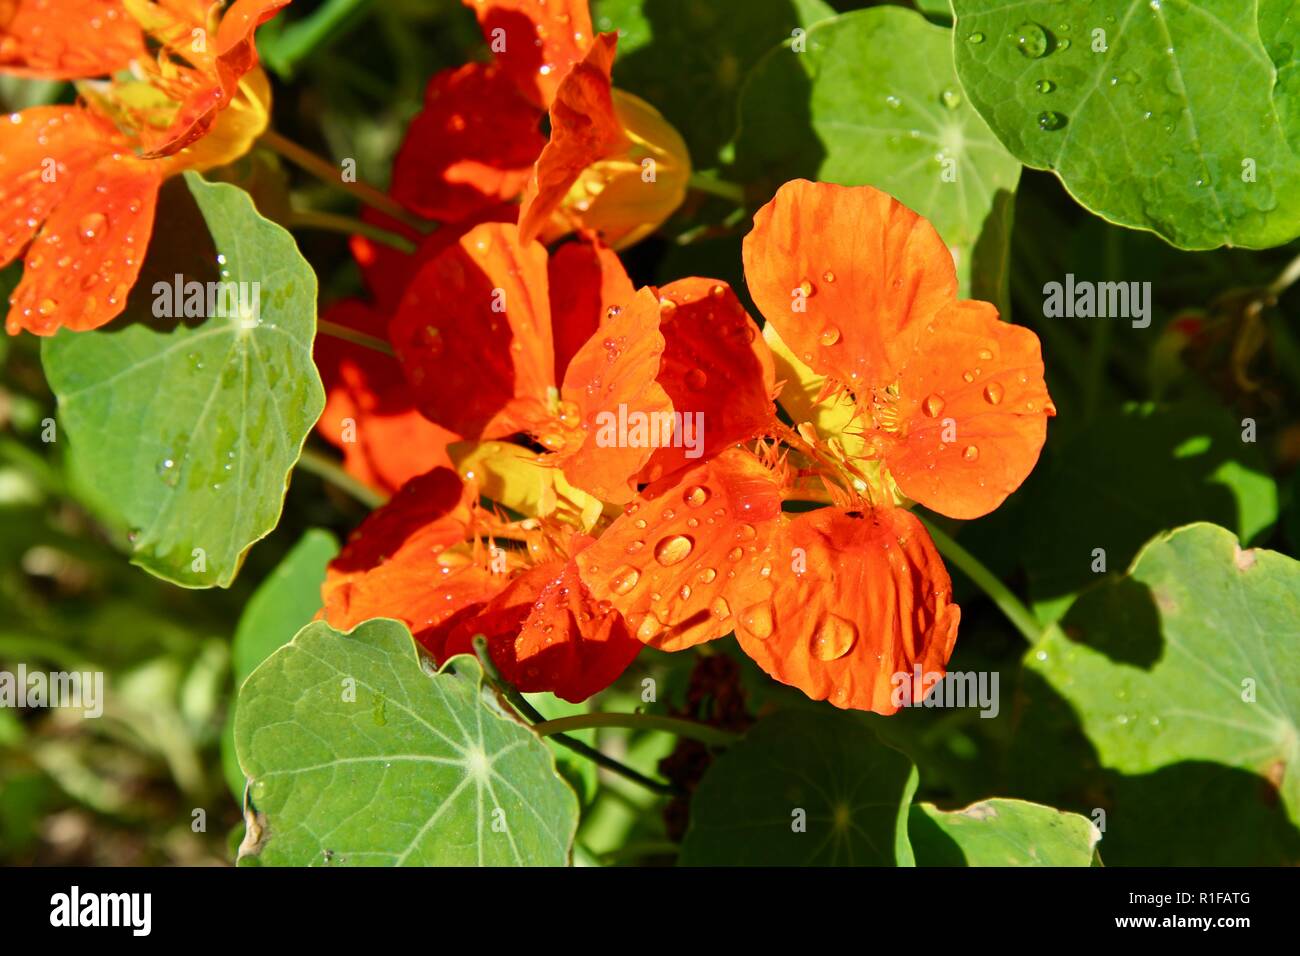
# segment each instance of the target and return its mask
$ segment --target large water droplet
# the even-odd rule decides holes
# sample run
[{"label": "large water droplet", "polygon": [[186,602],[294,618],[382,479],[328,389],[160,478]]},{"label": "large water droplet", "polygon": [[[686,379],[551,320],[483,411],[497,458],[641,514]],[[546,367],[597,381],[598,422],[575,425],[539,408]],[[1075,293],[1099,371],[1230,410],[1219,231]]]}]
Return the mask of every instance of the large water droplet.
[{"label": "large water droplet", "polygon": [[1013,34],[1017,47],[1022,55],[1035,59],[1042,57],[1049,52],[1050,37],[1047,31],[1040,25],[1031,21],[1027,21],[1019,25]]},{"label": "large water droplet", "polygon": [[923,409],[925,414],[929,417],[934,418],[939,416],[943,411],[946,403],[942,397],[937,394],[932,394],[923,401]]},{"label": "large water droplet", "polygon": [[856,640],[857,629],[855,624],[837,615],[828,613],[819,624],[813,635],[810,650],[814,657],[827,662],[839,659],[848,653]]},{"label": "large water droplet", "polygon": [[661,540],[655,547],[655,558],[662,566],[671,566],[679,563],[687,557],[692,551],[694,542],[688,535],[672,535]]},{"label": "large water droplet", "polygon": [[1035,84],[1036,91],[1041,94],[1046,94],[1052,92],[1055,88],[1055,83],[1048,79],[1040,79]]},{"label": "large water droplet", "polygon": [[984,42],[985,36],[982,32],[976,31],[968,35],[967,39],[969,43],[978,44]]},{"label": "large water droplet", "polygon": [[1038,115],[1037,122],[1040,129],[1044,131],[1057,131],[1064,127],[1067,123],[1067,117],[1062,113],[1055,111],[1043,111]]},{"label": "large water droplet", "polygon": [[990,381],[985,387],[983,393],[985,400],[991,404],[995,405],[1000,403],[1004,395],[1005,391],[1001,383],[994,381]]},{"label": "large water droplet", "polygon": [[92,242],[102,236],[107,224],[107,219],[103,214],[95,212],[85,216],[80,220],[78,228],[78,235],[83,242]]},{"label": "large water droplet", "polygon": [[822,332],[819,338],[821,345],[826,346],[830,346],[835,344],[840,340],[841,334],[838,328],[831,326],[827,326]]},{"label": "large water droplet", "polygon": [[683,494],[683,499],[686,504],[691,507],[699,507],[707,503],[711,495],[709,489],[703,486],[696,485],[686,489]]},{"label": "large water droplet", "polygon": [[773,632],[773,621],[771,604],[767,602],[754,605],[742,612],[740,622],[743,628],[753,636],[760,640],[766,640]]},{"label": "large water droplet", "polygon": [[624,595],[630,592],[639,583],[640,573],[635,567],[625,566],[617,571],[609,583],[610,588],[617,594]]}]

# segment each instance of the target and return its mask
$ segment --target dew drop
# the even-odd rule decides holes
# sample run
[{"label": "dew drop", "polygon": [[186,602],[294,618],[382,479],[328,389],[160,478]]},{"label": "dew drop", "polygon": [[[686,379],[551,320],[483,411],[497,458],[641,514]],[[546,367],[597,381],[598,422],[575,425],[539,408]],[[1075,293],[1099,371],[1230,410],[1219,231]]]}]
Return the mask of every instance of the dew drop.
[{"label": "dew drop", "polygon": [[617,594],[624,595],[630,592],[638,583],[640,579],[640,573],[635,567],[625,566],[617,571],[609,583],[610,588]]},{"label": "dew drop", "polygon": [[711,583],[716,579],[717,573],[715,569],[711,568],[704,568],[698,576],[699,581],[705,584]]},{"label": "dew drop", "polygon": [[983,391],[983,396],[988,403],[995,405],[999,404],[1002,400],[1005,391],[1002,384],[995,381],[988,382]]},{"label": "dew drop", "polygon": [[965,461],[973,462],[977,460],[979,456],[979,449],[974,445],[968,445],[963,451],[963,457]]},{"label": "dew drop", "polygon": [[743,628],[753,636],[760,640],[766,640],[773,633],[773,621],[771,604],[764,602],[752,606],[741,613],[740,622]]},{"label": "dew drop", "polygon": [[939,416],[943,411],[945,407],[945,402],[943,398],[936,393],[929,396],[923,401],[923,410],[928,417],[935,418]]},{"label": "dew drop", "polygon": [[976,31],[968,35],[967,40],[969,43],[976,44],[984,43],[985,35],[981,32]]},{"label": "dew drop", "polygon": [[683,494],[683,499],[686,504],[692,507],[699,507],[707,503],[711,496],[709,489],[699,485],[688,488]]},{"label": "dew drop", "polygon": [[685,378],[686,384],[689,389],[693,391],[700,391],[704,389],[708,382],[708,376],[702,369],[694,368],[689,371]]},{"label": "dew drop", "polygon": [[727,601],[721,597],[717,597],[710,605],[710,609],[714,616],[721,620],[727,619],[731,615],[731,610]]},{"label": "dew drop", "polygon": [[804,279],[800,284],[798,288],[805,298],[812,297],[815,293],[815,287],[808,279]]},{"label": "dew drop", "polygon": [[950,110],[955,109],[961,104],[962,100],[961,94],[954,88],[950,87],[943,90],[940,98],[943,105]]},{"label": "dew drop", "polygon": [[830,346],[835,344],[840,340],[841,334],[838,328],[833,326],[829,326],[822,331],[819,340],[823,346]]},{"label": "dew drop", "polygon": [[672,535],[659,541],[655,548],[654,553],[656,561],[663,566],[671,566],[679,563],[692,553],[694,542],[691,537],[684,535]]},{"label": "dew drop", "polygon": [[107,219],[103,214],[96,212],[85,216],[79,221],[78,234],[82,242],[89,243],[94,241],[102,235],[107,225]]},{"label": "dew drop", "polygon": [[823,281],[829,284],[834,284],[836,277],[832,271],[828,270],[822,274]]},{"label": "dew drop", "polygon": [[1045,55],[1049,48],[1049,36],[1042,26],[1031,21],[1027,21],[1017,27],[1013,36],[1020,53],[1027,58],[1036,59]]},{"label": "dew drop", "polygon": [[857,628],[852,622],[834,614],[827,614],[813,634],[810,650],[814,657],[820,660],[829,662],[844,657],[851,649],[857,638]]},{"label": "dew drop", "polygon": [[1040,79],[1035,84],[1035,90],[1041,94],[1046,94],[1052,92],[1055,88],[1055,83],[1048,79]]},{"label": "dew drop", "polygon": [[1045,131],[1057,131],[1064,127],[1067,123],[1067,118],[1062,114],[1056,111],[1043,111],[1038,115],[1037,122],[1039,129]]}]

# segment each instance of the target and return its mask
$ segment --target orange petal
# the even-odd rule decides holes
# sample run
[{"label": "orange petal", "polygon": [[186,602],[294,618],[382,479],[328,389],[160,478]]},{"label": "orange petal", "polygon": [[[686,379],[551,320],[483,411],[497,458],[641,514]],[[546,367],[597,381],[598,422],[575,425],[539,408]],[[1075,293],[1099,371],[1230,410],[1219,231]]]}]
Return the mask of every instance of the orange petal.
[{"label": "orange petal", "polygon": [[42,230],[27,252],[23,277],[12,296],[6,327],[11,334],[24,328],[39,335],[51,335],[61,327],[82,331],[99,328],[120,314],[140,272],[151,234],[161,177],[157,167],[129,156],[108,156],[77,177],[47,219]]},{"label": "orange petal", "polygon": [[597,242],[577,241],[563,244],[549,257],[548,270],[555,355],[556,381],[561,381],[574,355],[597,330],[610,308],[625,306],[635,296],[635,289],[616,253]]},{"label": "orange petal", "polygon": [[[222,16],[212,50],[201,52],[195,50],[191,38],[193,29],[207,28],[206,19],[196,18],[194,9],[164,11],[157,5],[150,5],[152,16],[145,25],[147,30],[163,43],[168,63],[164,70],[155,72],[153,81],[179,101],[180,105],[167,127],[158,130],[146,125],[139,129],[143,157],[152,158],[173,155],[204,136],[235,95],[242,78],[259,63],[254,40],[255,29],[276,15],[291,0],[237,0]],[[139,2],[132,2],[132,11],[140,9]]]},{"label": "orange petal", "polygon": [[957,282],[952,255],[930,223],[885,193],[868,186],[850,187],[796,180],[783,185],[772,200],[759,210],[743,245],[746,281],[755,303],[792,351],[813,369],[853,389],[889,385],[886,346],[905,326],[928,321],[956,298]]},{"label": "orange petal", "polygon": [[487,637],[491,657],[506,680],[523,692],[551,692],[570,702],[580,702],[612,684],[644,646],[630,635],[621,614],[599,607],[582,584],[573,561],[554,560],[530,569],[475,615],[458,623],[446,643],[446,654],[472,653],[472,635],[482,633]]},{"label": "orange petal", "polygon": [[1044,381],[1044,369],[1038,337],[1029,329],[999,321],[995,307],[983,302],[963,301],[949,306],[930,323],[913,329],[895,344],[900,431],[883,437],[885,463],[905,496],[953,518],[970,519],[989,513],[1018,488],[1036,464],[1045,439],[1047,417],[1056,414]]},{"label": "orange petal", "polygon": [[775,370],[770,348],[730,287],[714,279],[691,278],[676,281],[660,289],[661,325],[666,345],[658,380],[665,389],[676,413],[693,415],[699,429],[692,431],[700,440],[695,448],[671,447],[657,450],[646,471],[652,480],[767,430],[774,420]]},{"label": "orange petal", "polygon": [[635,478],[661,441],[673,437],[672,405],[664,389],[656,382],[665,341],[659,331],[659,304],[653,292],[645,288],[620,310],[607,314],[600,327],[575,354],[568,367],[561,392],[563,400],[560,423],[568,429],[558,430],[555,442],[542,435],[541,443],[557,451],[555,458],[572,484],[607,502],[623,503],[635,495]]},{"label": "orange petal", "polygon": [[477,226],[422,267],[410,285],[390,326],[390,335],[421,409],[430,419],[468,438],[492,438],[530,430],[549,418],[549,396],[554,386],[554,363],[548,295],[546,250],[538,243],[521,242],[516,228],[508,224],[488,223]]},{"label": "orange petal", "polygon": [[[396,359],[326,334],[317,337],[313,353],[327,392],[327,403],[316,430],[344,453],[344,469],[367,485],[389,492],[395,491],[409,480],[438,466],[452,466],[445,447],[455,436],[431,422],[415,409],[413,396]],[[382,337],[386,334],[387,316],[358,300],[346,300],[331,307],[321,318],[366,334]]]},{"label": "orange petal", "polygon": [[951,581],[938,553],[921,523],[903,508],[878,509],[864,515],[825,508],[794,517],[783,539],[774,598],[740,611],[737,638],[747,654],[775,679],[799,688],[812,699],[826,699],[836,706],[892,714],[899,706],[896,689],[904,685],[912,694],[914,668],[919,664],[923,672],[942,673],[955,642],[961,610],[951,602]]},{"label": "orange petal", "polygon": [[146,53],[141,29],[128,14],[121,0],[59,0],[58,10],[51,10],[49,0],[11,0],[0,5],[0,72],[26,77],[53,79],[72,79],[102,76],[127,68],[132,60]]},{"label": "orange petal", "polygon": [[98,159],[114,150],[111,131],[85,110],[64,106],[46,106],[29,109],[0,119],[0,269],[15,260],[64,196]]},{"label": "orange petal", "polygon": [[452,470],[439,468],[409,482],[390,502],[371,514],[356,530],[339,556],[330,564],[322,591],[325,618],[336,628],[347,629],[374,617],[394,618],[407,624],[418,641],[439,659],[443,657],[443,643],[456,615],[469,612],[496,595],[507,584],[507,577],[489,572],[479,551],[481,547],[468,541],[468,510],[462,498],[462,483]]},{"label": "orange petal", "polygon": [[525,99],[499,66],[470,63],[458,69],[445,70],[433,75],[426,92],[423,110],[412,121],[394,163],[392,195],[406,206],[436,220],[455,220],[521,194],[546,140],[540,131],[541,111]]},{"label": "orange petal", "polygon": [[601,159],[619,151],[628,144],[616,113],[611,93],[611,70],[617,42],[616,34],[600,34],[582,61],[563,78],[550,107],[551,135],[536,164],[524,192],[519,222],[521,235],[526,239],[536,238],[584,169]]},{"label": "orange petal", "polygon": [[474,11],[493,54],[523,94],[538,107],[546,108],[555,96],[558,86],[572,67],[581,60],[590,45],[593,34],[588,0],[464,0]]},{"label": "orange petal", "polygon": [[774,565],[785,558],[775,550],[781,523],[781,496],[778,481],[752,454],[732,448],[706,463],[649,485],[592,546],[575,557],[583,579],[594,597],[621,612],[640,641],[671,652],[717,638],[733,630],[742,613],[770,598]]}]

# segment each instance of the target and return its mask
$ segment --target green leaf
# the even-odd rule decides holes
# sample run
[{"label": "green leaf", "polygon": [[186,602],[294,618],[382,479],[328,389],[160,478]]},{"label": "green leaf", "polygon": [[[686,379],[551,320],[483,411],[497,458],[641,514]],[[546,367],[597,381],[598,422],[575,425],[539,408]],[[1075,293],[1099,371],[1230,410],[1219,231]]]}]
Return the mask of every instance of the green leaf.
[{"label": "green leaf", "polygon": [[1248,543],[1274,524],[1278,514],[1278,492],[1258,445],[1243,442],[1240,424],[1222,408],[1198,402],[1170,406],[1134,405],[1100,416],[1053,454],[1027,493],[1022,549],[1035,600],[1067,598],[1097,578],[1092,569],[1095,548],[1105,549],[1106,569],[1116,572],[1127,565],[1145,542],[1161,530],[1198,520],[1209,520],[1231,527]]},{"label": "green leaf", "polygon": [[[1292,51],[1300,41],[1300,19],[1282,13],[1293,0],[1165,0],[1099,0],[1086,4],[1061,4],[1053,0],[954,0],[956,66],[967,94],[1007,148],[1027,165],[1055,171],[1071,194],[1086,208],[1115,223],[1153,231],[1182,248],[1205,249],[1227,244],[1262,248],[1286,242],[1300,233],[1300,127],[1293,108],[1295,74]],[[1285,67],[1280,80],[1274,58]]]},{"label": "green leaf", "polygon": [[945,812],[928,803],[913,805],[910,812],[909,831],[918,866],[1091,866],[1100,834],[1090,821],[1083,816],[1020,800],[995,798],[978,802],[958,811]]},{"label": "green leaf", "polygon": [[889,193],[931,221],[954,252],[963,292],[1002,302],[1012,199],[1021,168],[961,94],[952,62],[951,30],[928,23],[919,13],[895,7],[880,7],[837,16],[808,29],[805,52],[795,53],[788,44],[773,50],[755,67],[742,91],[735,163],[746,180],[762,179],[770,195],[781,182],[800,177],[849,185],[872,185]]},{"label": "green leaf", "polygon": [[742,740],[717,758],[692,797],[690,826],[682,844],[680,863],[689,865],[913,865],[907,830],[908,808],[917,785],[917,774],[908,757],[882,744],[858,713],[817,711],[782,711],[759,721]]},{"label": "green leaf", "polygon": [[[63,332],[43,342],[42,359],[70,445],[70,461],[75,481],[98,510],[130,531],[134,562],[159,577],[188,587],[227,586],[232,582],[249,547],[277,525],[290,472],[324,404],[324,392],[310,353],[315,329],[316,277],[285,230],[259,216],[248,196],[233,186],[209,183],[189,172],[185,179],[214,241],[224,281],[239,283],[249,297],[258,283],[261,321],[251,327],[238,316],[211,316],[201,321],[153,318],[140,287],[124,319],[96,332]],[[185,273],[185,281],[202,281],[203,272]]]},{"label": "green leaf", "polygon": [[613,75],[617,86],[642,97],[658,107],[688,143],[694,165],[705,169],[717,164],[720,152],[734,134],[736,102],[743,78],[764,53],[792,35],[792,31],[833,16],[835,11],[821,0],[601,0],[593,5],[594,24],[601,31],[618,30],[621,38]]},{"label": "green leaf", "polygon": [[[325,579],[327,565],[340,550],[333,534],[319,529],[309,529],[270,574],[261,582],[241,614],[232,645],[232,665],[235,690],[268,657],[311,621],[321,606],[321,587]],[[239,768],[234,743],[234,725],[237,701],[230,711],[222,738],[222,762],[227,782],[236,797],[242,797],[245,781]]]},{"label": "green leaf", "polygon": [[1063,622],[1065,636],[1050,636],[1033,649],[1026,661],[1072,706],[1104,766],[1126,773],[1144,773],[1186,762],[1207,761],[1249,771],[1273,782],[1294,822],[1300,818],[1300,657],[1294,652],[1300,637],[1300,561],[1263,549],[1242,550],[1232,532],[1209,524],[1194,524],[1155,538],[1141,552],[1126,576],[1083,594]]},{"label": "green leaf", "polygon": [[268,865],[564,865],[568,860],[579,814],[573,790],[557,775],[554,758],[541,738],[496,707],[492,693],[481,686],[481,670],[473,657],[456,657],[437,672],[421,661],[408,630],[397,621],[368,620],[346,636],[317,621],[261,664],[243,685],[235,726],[240,764],[250,781],[259,837],[241,853]]}]

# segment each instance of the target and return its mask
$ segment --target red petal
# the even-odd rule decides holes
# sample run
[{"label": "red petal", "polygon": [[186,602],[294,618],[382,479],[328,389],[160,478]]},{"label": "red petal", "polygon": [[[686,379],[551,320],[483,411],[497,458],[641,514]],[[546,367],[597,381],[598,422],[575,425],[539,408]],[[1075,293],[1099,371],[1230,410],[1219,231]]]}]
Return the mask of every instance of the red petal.
[{"label": "red petal", "polygon": [[439,659],[443,658],[443,643],[455,616],[493,598],[507,582],[506,576],[490,573],[468,540],[468,510],[462,499],[462,483],[452,470],[439,468],[409,482],[389,503],[372,513],[352,535],[347,545],[329,567],[322,591],[325,618],[336,628],[350,629],[365,620],[378,617],[396,618],[407,624],[418,641]]},{"label": "red petal", "polygon": [[520,195],[547,139],[540,132],[541,112],[521,95],[511,79],[497,66],[473,63],[434,74],[426,92],[423,110],[413,120],[395,160],[391,193],[404,205],[438,221],[457,220],[492,205]]},{"label": "red petal", "polygon": [[610,74],[617,42],[616,34],[600,34],[583,60],[563,78],[550,109],[551,136],[535,166],[524,192],[519,222],[521,235],[527,240],[538,236],[555,210],[560,206],[569,190],[588,166],[625,148],[627,141],[613,104]]},{"label": "red petal", "polygon": [[781,524],[781,495],[778,481],[752,454],[731,448],[713,460],[650,485],[602,535],[596,543],[576,557],[583,579],[594,597],[621,612],[641,641],[671,652],[716,638],[733,630],[740,614],[770,598],[774,565],[785,558],[774,550]]},{"label": "red petal", "polygon": [[[327,404],[316,430],[344,453],[345,470],[369,486],[393,493],[409,480],[438,466],[451,467],[445,446],[456,437],[428,420],[415,409],[413,396],[396,359],[327,335],[316,338],[314,355],[327,391]],[[348,300],[331,307],[321,318],[370,335],[384,336],[387,322],[385,315],[357,300]]]},{"label": "red petal", "polygon": [[563,244],[549,258],[548,271],[555,355],[556,381],[561,381],[574,355],[596,331],[611,307],[624,307],[635,296],[635,289],[616,253],[597,242],[577,241]]},{"label": "red petal", "polygon": [[[567,409],[559,424],[570,428],[566,434],[558,429],[554,442],[542,435],[542,443],[557,450],[556,460],[563,465],[565,475],[574,485],[607,502],[623,503],[635,495],[635,477],[654,453],[656,440],[664,437],[662,423],[668,421],[671,438],[671,402],[657,380],[665,341],[659,331],[659,304],[651,289],[639,292],[624,308],[607,316],[599,328],[576,353],[568,367],[561,392]],[[649,425],[637,431],[638,420]]]},{"label": "red petal", "polygon": [[927,322],[955,300],[957,284],[952,256],[931,224],[886,194],[868,186],[850,187],[796,180],[782,186],[774,198],[754,216],[754,227],[743,243],[746,281],[755,303],[792,351],[814,370],[854,389],[890,385],[886,347],[907,325]]},{"label": "red petal", "polygon": [[25,328],[39,335],[51,335],[62,326],[79,332],[100,327],[120,314],[140,272],[151,235],[161,176],[156,166],[125,156],[102,158],[94,167],[76,177],[27,252],[24,275],[10,300],[12,304],[6,327],[11,334]]},{"label": "red petal", "polygon": [[49,10],[49,0],[10,0],[0,7],[0,71],[19,76],[52,79],[72,79],[102,76],[127,68],[132,60],[146,54],[141,30],[120,0],[59,0],[57,11]]},{"label": "red petal", "polygon": [[903,685],[912,694],[914,668],[919,665],[923,673],[942,673],[955,642],[961,610],[951,602],[951,583],[943,562],[923,526],[911,513],[899,508],[878,509],[865,515],[826,508],[794,517],[785,533],[773,599],[741,611],[736,635],[744,651],[775,679],[797,687],[813,699],[826,699],[836,706],[890,714],[899,708],[897,693]]},{"label": "red petal", "polygon": [[474,10],[490,48],[520,91],[538,107],[546,108],[555,96],[557,87],[573,65],[580,61],[590,45],[593,34],[588,0],[463,0]]},{"label": "red petal", "polygon": [[728,285],[711,279],[691,278],[676,281],[660,289],[661,328],[666,344],[658,379],[669,395],[675,412],[694,415],[700,424],[700,445],[694,449],[674,447],[661,449],[652,457],[646,475],[652,480],[767,430],[774,421],[775,366],[770,349],[753,321]]},{"label": "red petal", "polygon": [[555,383],[549,302],[547,298],[547,255],[540,243],[521,243],[515,226],[491,223],[478,226],[425,265],[413,280],[390,327],[391,338],[421,408],[429,418],[467,438],[493,438],[535,428],[549,419],[548,396]]},{"label": "red petal", "polygon": [[989,513],[1023,482],[1036,463],[1045,439],[1047,417],[1056,414],[1045,384],[1039,340],[1031,330],[999,321],[995,308],[984,302],[964,301],[944,309],[933,322],[908,331],[891,350],[896,353],[900,432],[882,437],[886,465],[906,496],[953,518],[970,519]]},{"label": "red petal", "polygon": [[481,633],[487,636],[491,658],[507,681],[524,692],[551,692],[570,702],[580,702],[611,685],[641,651],[642,644],[631,637],[620,614],[599,607],[581,583],[575,563],[554,560],[530,569],[475,615],[458,623],[446,643],[446,655],[472,652],[472,636]]}]

